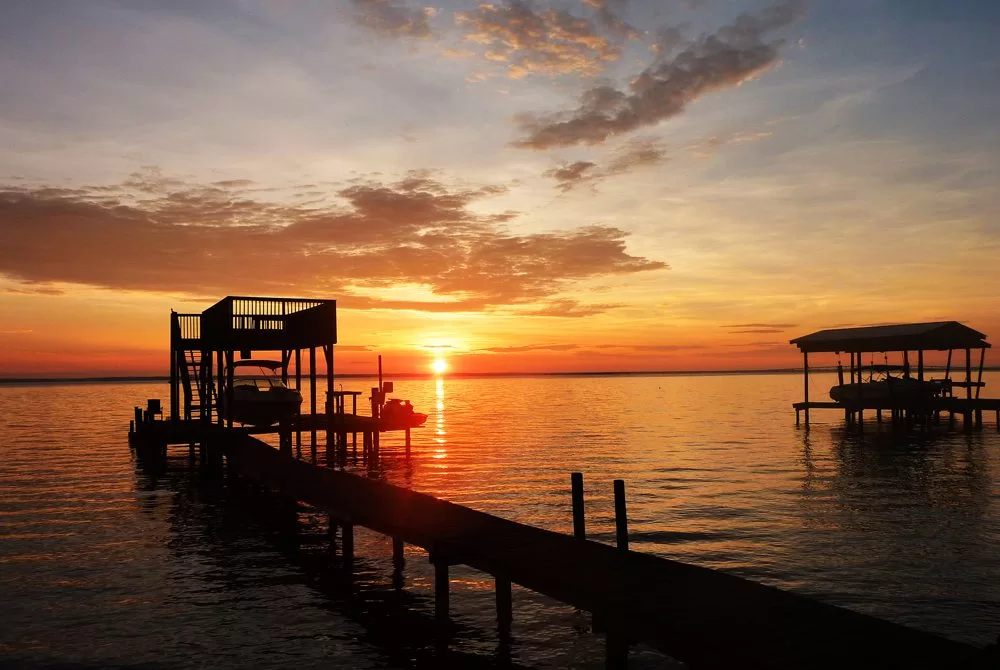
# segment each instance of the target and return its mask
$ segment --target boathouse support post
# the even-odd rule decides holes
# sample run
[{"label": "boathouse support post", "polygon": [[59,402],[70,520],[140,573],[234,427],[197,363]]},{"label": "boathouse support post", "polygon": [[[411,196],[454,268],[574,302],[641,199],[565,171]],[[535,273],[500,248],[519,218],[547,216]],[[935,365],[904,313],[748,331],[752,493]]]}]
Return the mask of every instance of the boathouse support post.
[{"label": "boathouse support post", "polygon": [[918,381],[924,381],[924,360],[923,349],[917,351],[918,357]]},{"label": "boathouse support post", "polygon": [[496,575],[495,580],[496,606],[498,635],[502,646],[507,646],[510,642],[512,619],[512,584],[510,579],[504,576]]},{"label": "boathouse support post", "polygon": [[975,399],[979,400],[984,368],[985,356],[985,347],[980,350],[980,357],[976,382]]},{"label": "boathouse support post", "polygon": [[[295,389],[301,394],[301,348],[295,348]],[[300,402],[296,425],[296,452],[298,457],[301,458],[301,439],[302,435],[301,426],[301,404]]]},{"label": "boathouse support post", "polygon": [[809,374],[808,353],[803,351],[804,377],[804,419],[806,428],[808,428],[810,423],[809,402]]},{"label": "boathouse support post", "polygon": [[226,402],[226,427],[233,428],[233,419],[232,412],[233,402],[234,370],[234,351],[230,349],[225,351],[226,365],[226,388],[225,392]]},{"label": "boathouse support post", "polygon": [[408,460],[411,456],[411,431],[408,426],[405,430],[405,456]]},{"label": "boathouse support post", "polygon": [[216,357],[217,385],[216,394],[220,404],[217,408],[217,426],[222,427],[224,423],[224,416],[222,399],[225,391],[223,387],[224,383],[224,357],[222,349],[215,352]]},{"label": "boathouse support post", "polygon": [[572,507],[574,537],[579,540],[586,540],[585,525],[584,503],[583,480],[583,473],[575,472],[571,474],[571,485]]},{"label": "boathouse support post", "polygon": [[965,348],[966,374],[966,398],[970,401],[972,398],[972,392],[971,353],[971,348]]},{"label": "boathouse support post", "polygon": [[625,494],[625,487],[624,480],[617,479],[613,481],[617,548],[623,551],[629,551],[627,512]]},{"label": "boathouse support post", "polygon": [[179,331],[179,318],[177,313],[171,310],[170,315],[170,415],[172,420],[176,421],[180,419],[180,391],[178,375],[179,356],[180,344],[178,339]]},{"label": "boathouse support post", "polygon": [[309,359],[310,367],[309,371],[310,391],[310,410],[311,420],[310,433],[311,445],[314,461],[315,460],[317,433],[315,425],[316,405],[316,387],[317,383],[316,366],[316,348],[313,346],[309,348]]}]

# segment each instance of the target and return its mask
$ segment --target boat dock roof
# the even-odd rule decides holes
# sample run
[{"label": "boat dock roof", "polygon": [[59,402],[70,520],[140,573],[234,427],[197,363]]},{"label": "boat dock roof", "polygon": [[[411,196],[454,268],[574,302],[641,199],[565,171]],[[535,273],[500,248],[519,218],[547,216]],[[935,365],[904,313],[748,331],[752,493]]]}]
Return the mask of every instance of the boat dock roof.
[{"label": "boat dock roof", "polygon": [[790,340],[791,344],[797,345],[801,352],[875,352],[968,349],[984,349],[992,346],[985,341],[986,335],[955,321],[930,322],[831,329],[826,329]]}]

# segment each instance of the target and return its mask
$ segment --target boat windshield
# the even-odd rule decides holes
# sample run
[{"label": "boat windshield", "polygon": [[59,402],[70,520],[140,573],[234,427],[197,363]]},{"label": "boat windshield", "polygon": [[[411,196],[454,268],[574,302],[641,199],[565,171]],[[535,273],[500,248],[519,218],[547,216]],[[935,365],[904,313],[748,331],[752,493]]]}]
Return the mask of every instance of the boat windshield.
[{"label": "boat windshield", "polygon": [[253,387],[262,391],[266,391],[272,388],[285,388],[285,385],[280,378],[264,377],[240,377],[235,379],[233,383],[234,387]]}]

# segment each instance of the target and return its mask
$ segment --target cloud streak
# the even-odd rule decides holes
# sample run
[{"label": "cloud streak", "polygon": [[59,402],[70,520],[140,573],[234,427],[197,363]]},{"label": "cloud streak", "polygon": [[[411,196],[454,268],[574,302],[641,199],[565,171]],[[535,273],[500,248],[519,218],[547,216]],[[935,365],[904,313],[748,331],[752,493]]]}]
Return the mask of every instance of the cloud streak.
[{"label": "cloud streak", "polygon": [[355,19],[357,23],[384,37],[428,38],[432,36],[432,30],[428,20],[437,12],[432,8],[415,8],[397,0],[351,0],[355,10]]},{"label": "cloud streak", "polygon": [[[343,306],[359,309],[417,309],[427,311],[479,311],[519,305],[530,308],[524,314],[579,316],[596,309],[559,295],[577,281],[608,275],[623,275],[665,268],[665,263],[627,254],[625,232],[608,226],[588,226],[568,231],[513,234],[504,225],[518,216],[515,212],[481,213],[481,202],[504,191],[502,187],[451,188],[425,173],[413,173],[393,183],[365,179],[330,191],[327,198],[315,198],[316,186],[303,187],[300,201],[267,201],[245,185],[191,185],[148,170],[115,187],[58,188],[23,185],[0,187],[0,273],[26,283],[28,289],[56,282],[129,290],[180,292],[203,297],[236,292],[280,293],[290,291],[341,297]],[[434,301],[383,300],[370,294],[401,283],[422,285],[434,295]]]},{"label": "cloud streak", "polygon": [[517,121],[523,136],[512,144],[517,147],[537,150],[604,143],[607,139],[657,124],[683,112],[688,105],[704,95],[736,86],[763,73],[777,63],[783,40],[768,40],[769,34],[795,21],[803,11],[803,0],[783,0],[756,14],[742,14],[734,22],[696,40],[667,45],[658,56],[657,60],[633,79],[625,91],[606,84],[591,88],[583,93],[575,110],[552,114],[527,114]]},{"label": "cloud streak", "polygon": [[542,175],[557,181],[556,188],[564,192],[568,192],[580,186],[586,185],[592,187],[603,180],[630,172],[636,169],[660,164],[667,159],[667,151],[661,144],[651,141],[633,141],[618,150],[606,166],[602,167],[591,161],[579,161],[563,164],[545,171]]}]

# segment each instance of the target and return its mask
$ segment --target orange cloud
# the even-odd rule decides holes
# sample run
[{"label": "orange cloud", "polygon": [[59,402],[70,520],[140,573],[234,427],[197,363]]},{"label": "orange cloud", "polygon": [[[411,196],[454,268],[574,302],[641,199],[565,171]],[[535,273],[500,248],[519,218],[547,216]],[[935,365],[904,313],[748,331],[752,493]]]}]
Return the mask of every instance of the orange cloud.
[{"label": "orange cloud", "polygon": [[[339,296],[343,307],[359,309],[414,309],[445,312],[478,311],[516,304],[537,308],[522,314],[581,316],[610,307],[581,304],[558,295],[576,281],[666,268],[665,263],[627,254],[623,230],[602,225],[557,232],[513,234],[505,226],[517,213],[482,214],[470,206],[505,190],[501,187],[453,188],[418,172],[396,182],[362,181],[330,192],[331,204],[300,204],[261,200],[244,188],[188,184],[147,171],[116,187],[62,189],[18,185],[0,188],[0,218],[4,243],[0,248],[0,273],[35,286],[61,282],[117,289],[180,292],[201,297],[237,293],[279,294],[289,292]],[[405,282],[426,287],[437,301],[385,300],[352,292],[351,287],[376,290]]]},{"label": "orange cloud", "polygon": [[554,76],[569,74],[593,75],[602,71],[608,61],[616,60],[620,56],[623,40],[637,37],[638,33],[604,5],[598,7],[593,19],[576,16],[565,10],[537,10],[526,0],[505,0],[502,4],[482,3],[475,10],[455,12],[455,20],[465,31],[464,40],[483,46],[482,54],[487,60],[503,63],[509,77],[518,78],[535,74]]}]

